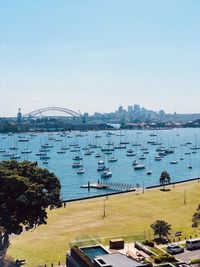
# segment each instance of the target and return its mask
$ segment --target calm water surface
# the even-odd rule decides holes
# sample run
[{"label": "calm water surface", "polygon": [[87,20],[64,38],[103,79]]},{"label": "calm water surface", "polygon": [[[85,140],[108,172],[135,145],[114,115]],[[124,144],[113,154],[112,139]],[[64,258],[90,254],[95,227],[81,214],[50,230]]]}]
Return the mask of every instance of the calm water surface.
[{"label": "calm water surface", "polygon": [[[96,183],[98,180],[115,183],[121,183],[144,186],[158,185],[160,174],[163,170],[167,170],[170,174],[172,182],[193,178],[198,176],[200,171],[200,136],[200,129],[172,129],[174,130],[146,131],[127,130],[125,131],[111,131],[109,135],[107,132],[72,132],[65,135],[58,133],[38,133],[35,135],[30,133],[9,135],[5,134],[0,134],[0,160],[6,160],[11,158],[5,155],[9,152],[20,156],[19,160],[26,160],[37,161],[40,167],[47,168],[59,177],[62,187],[62,199],[72,199],[108,193],[109,190],[84,189],[79,186],[89,183]],[[117,162],[107,162],[112,155],[105,155],[105,152],[101,152],[101,147],[108,148],[113,148],[110,144],[119,145],[120,142],[130,142],[126,145],[126,149],[116,149],[112,152],[117,159]],[[103,160],[112,173],[112,177],[105,179],[101,177],[101,172],[97,172],[98,161]],[[78,155],[83,157],[83,165],[86,170],[84,174],[77,174],[77,168],[71,168],[74,162],[73,157]],[[48,144],[51,146],[47,154],[50,158],[47,165],[36,155],[44,144]],[[159,153],[155,150],[162,146],[175,152],[163,157],[160,162],[153,159]],[[145,169],[139,170],[134,170],[132,163],[136,158],[141,164],[145,164]],[[90,155],[85,155],[86,150],[82,150],[90,145],[98,147],[89,149],[94,152]],[[127,157],[127,149],[132,149],[136,155],[132,157]],[[63,154],[56,153],[65,147],[70,148]],[[142,160],[137,159],[145,152],[146,159]],[[99,158],[95,157],[96,153],[101,153],[103,157]],[[150,176],[146,174],[149,169],[153,172]],[[19,142],[23,138],[29,140],[25,142]],[[32,153],[21,153],[29,149]],[[170,164],[170,161],[177,161],[177,164]],[[192,165],[192,169],[188,169],[188,165]],[[75,150],[81,151],[71,152]],[[15,146],[16,150],[12,149]],[[137,146],[134,144],[141,144]],[[79,146],[79,148],[73,145]]]}]

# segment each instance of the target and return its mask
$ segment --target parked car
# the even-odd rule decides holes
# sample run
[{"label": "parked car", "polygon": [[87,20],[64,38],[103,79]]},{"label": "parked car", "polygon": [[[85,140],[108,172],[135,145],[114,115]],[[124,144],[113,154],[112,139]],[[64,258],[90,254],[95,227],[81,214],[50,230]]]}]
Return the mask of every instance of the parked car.
[{"label": "parked car", "polygon": [[172,244],[168,246],[166,250],[168,252],[166,253],[172,254],[176,254],[184,252],[184,248],[178,245]]}]

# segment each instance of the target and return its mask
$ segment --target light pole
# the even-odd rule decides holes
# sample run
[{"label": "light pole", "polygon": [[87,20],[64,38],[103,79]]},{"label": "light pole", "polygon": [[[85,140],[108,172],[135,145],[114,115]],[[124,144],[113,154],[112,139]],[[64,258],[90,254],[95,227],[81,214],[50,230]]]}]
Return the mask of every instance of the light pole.
[{"label": "light pole", "polygon": [[105,199],[103,199],[103,217],[104,219],[106,215],[105,204]]},{"label": "light pole", "polygon": [[184,205],[188,204],[187,203],[186,198],[186,191],[184,189]]}]

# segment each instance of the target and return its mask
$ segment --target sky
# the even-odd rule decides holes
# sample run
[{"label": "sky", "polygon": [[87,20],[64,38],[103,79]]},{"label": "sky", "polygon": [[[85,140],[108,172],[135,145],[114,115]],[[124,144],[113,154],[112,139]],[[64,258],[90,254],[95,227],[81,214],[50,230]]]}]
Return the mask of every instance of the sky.
[{"label": "sky", "polygon": [[138,104],[152,110],[158,110],[163,109],[167,112],[188,113],[200,113],[200,0],[194,0],[72,0],[0,0],[0,116],[14,116],[20,106],[23,114],[42,107],[57,106],[68,108],[82,113],[109,112],[116,110],[120,104],[125,108],[129,105]]}]

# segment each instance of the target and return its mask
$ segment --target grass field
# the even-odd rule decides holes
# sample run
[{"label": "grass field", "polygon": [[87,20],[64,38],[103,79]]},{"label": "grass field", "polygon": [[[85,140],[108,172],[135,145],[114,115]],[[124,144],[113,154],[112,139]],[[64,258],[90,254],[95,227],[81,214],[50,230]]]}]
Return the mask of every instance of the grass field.
[{"label": "grass field", "polygon": [[[7,254],[11,256],[15,259],[26,259],[26,266],[35,266],[52,263],[57,264],[60,260],[61,264],[65,262],[65,254],[69,247],[69,242],[76,239],[77,236],[84,238],[97,236],[104,241],[104,237],[126,236],[128,240],[134,239],[134,235],[139,239],[152,237],[150,226],[156,219],[163,219],[172,225],[172,232],[182,231],[184,237],[194,236],[196,234],[200,235],[200,229],[191,227],[191,219],[194,212],[200,202],[200,184],[196,181],[177,185],[168,192],[161,192],[158,188],[144,193],[140,192],[139,194],[133,193],[123,194],[109,197],[108,199],[102,198],[69,203],[65,208],[54,210],[49,212],[47,225],[43,225],[31,231],[26,232],[17,237],[12,238],[11,243]],[[186,197],[186,206],[184,203],[184,190]],[[103,217],[104,209],[104,200],[105,202],[105,217]]]}]

